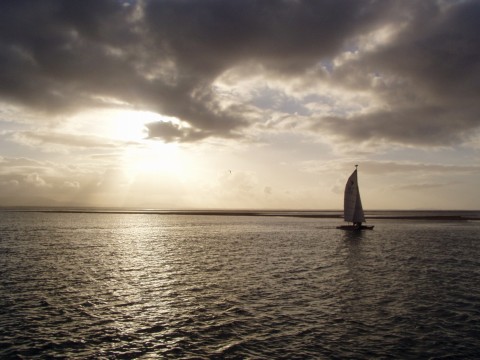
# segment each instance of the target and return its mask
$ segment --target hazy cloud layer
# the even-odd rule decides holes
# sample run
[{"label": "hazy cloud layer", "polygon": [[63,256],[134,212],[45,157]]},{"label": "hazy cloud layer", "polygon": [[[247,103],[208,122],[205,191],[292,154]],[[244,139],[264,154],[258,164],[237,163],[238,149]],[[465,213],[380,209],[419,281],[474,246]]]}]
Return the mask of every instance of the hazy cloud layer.
[{"label": "hazy cloud layer", "polygon": [[[376,141],[418,145],[437,146],[465,141],[480,125],[480,104],[477,99],[480,92],[480,2],[429,0],[415,2],[394,0],[374,1],[345,0],[341,1],[275,0],[180,0],[136,1],[102,0],[68,1],[55,0],[33,1],[5,0],[0,3],[0,99],[48,113],[68,113],[95,106],[126,104],[130,107],[154,111],[187,123],[188,127],[180,127],[168,122],[148,125],[150,137],[168,141],[195,142],[212,136],[229,138],[242,136],[244,130],[262,118],[261,94],[247,102],[240,98],[222,96],[215,81],[232,69],[243,67],[257,71],[256,75],[278,79],[277,87],[295,82],[297,91],[304,91],[304,98],[284,99],[285,107],[277,106],[280,112],[301,111],[303,126],[311,131],[359,142]],[[340,100],[335,112],[325,110],[325,104],[333,101],[322,96],[312,97],[319,86],[336,88],[339,92],[360,93],[370,100],[371,105],[343,109]]]},{"label": "hazy cloud layer", "polygon": [[0,157],[0,200],[3,206],[25,205],[29,206],[76,205],[110,204],[120,206],[122,199],[119,195],[125,192],[128,187],[130,181],[126,173],[107,162],[89,166],[66,165],[52,161],[39,161],[31,159],[18,157]]},{"label": "hazy cloud layer", "polygon": [[69,148],[78,149],[88,149],[92,150],[97,149],[115,149],[119,147],[134,144],[126,141],[113,141],[113,140],[101,137],[89,135],[77,135],[54,132],[40,131],[17,131],[10,134],[13,141],[22,144],[41,148],[47,151],[56,151],[58,147],[64,150]]}]

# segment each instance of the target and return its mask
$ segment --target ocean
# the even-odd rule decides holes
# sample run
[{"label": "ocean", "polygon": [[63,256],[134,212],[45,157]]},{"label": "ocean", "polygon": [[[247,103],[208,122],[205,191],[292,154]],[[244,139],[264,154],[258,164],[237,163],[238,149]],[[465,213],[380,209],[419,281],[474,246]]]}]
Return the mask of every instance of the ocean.
[{"label": "ocean", "polygon": [[357,233],[335,229],[343,220],[320,212],[317,217],[293,212],[263,213],[209,213],[115,212],[11,211],[0,211],[0,359],[7,359],[392,359],[479,359],[480,353],[480,221],[466,219],[480,217],[479,212],[461,213],[421,213],[375,212],[367,221],[376,229]]}]

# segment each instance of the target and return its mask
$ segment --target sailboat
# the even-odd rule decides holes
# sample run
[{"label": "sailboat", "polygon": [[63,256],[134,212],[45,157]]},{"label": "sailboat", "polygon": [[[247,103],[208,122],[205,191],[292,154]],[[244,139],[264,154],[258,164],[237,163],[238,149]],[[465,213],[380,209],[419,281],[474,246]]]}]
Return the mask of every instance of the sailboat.
[{"label": "sailboat", "polygon": [[357,169],[358,165],[355,165],[355,170],[348,179],[345,187],[344,200],[344,221],[353,223],[351,225],[347,225],[337,226],[337,229],[350,230],[370,230],[374,228],[374,226],[361,225],[364,222],[366,222],[362,205],[359,190],[357,176]]}]

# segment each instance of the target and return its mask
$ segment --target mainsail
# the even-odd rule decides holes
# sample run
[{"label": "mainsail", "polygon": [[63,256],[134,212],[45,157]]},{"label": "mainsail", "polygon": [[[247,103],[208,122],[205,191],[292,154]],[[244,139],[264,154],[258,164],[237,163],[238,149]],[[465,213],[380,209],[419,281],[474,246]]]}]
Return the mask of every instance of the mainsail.
[{"label": "mainsail", "polygon": [[364,212],[362,206],[358,185],[357,176],[357,168],[351,175],[348,180],[345,188],[344,201],[344,220],[348,222],[358,223],[365,222]]}]

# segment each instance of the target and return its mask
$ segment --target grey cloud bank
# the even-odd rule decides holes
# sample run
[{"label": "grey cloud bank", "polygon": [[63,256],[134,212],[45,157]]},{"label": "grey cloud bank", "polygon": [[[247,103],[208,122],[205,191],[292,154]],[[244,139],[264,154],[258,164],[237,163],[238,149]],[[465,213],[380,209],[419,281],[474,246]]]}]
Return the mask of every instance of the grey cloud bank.
[{"label": "grey cloud bank", "polygon": [[[281,80],[325,84],[345,91],[365,93],[380,104],[374,110],[353,112],[334,116],[313,110],[301,118],[304,127],[315,133],[335,136],[346,141],[366,142],[371,140],[410,145],[435,146],[461,143],[477,132],[480,125],[480,105],[477,99],[480,92],[480,2],[476,1],[342,1],[262,0],[222,1],[218,0],[122,1],[105,0],[69,1],[7,1],[0,2],[0,100],[50,114],[72,113],[88,107],[122,106],[152,111],[184,121],[188,127],[161,121],[148,125],[149,137],[171,142],[196,142],[210,137],[239,138],[256,122],[270,120],[252,101],[225,102],[216,90],[215,83],[226,71],[249,64]],[[371,46],[370,39],[381,34],[387,34],[382,41]]]}]

